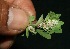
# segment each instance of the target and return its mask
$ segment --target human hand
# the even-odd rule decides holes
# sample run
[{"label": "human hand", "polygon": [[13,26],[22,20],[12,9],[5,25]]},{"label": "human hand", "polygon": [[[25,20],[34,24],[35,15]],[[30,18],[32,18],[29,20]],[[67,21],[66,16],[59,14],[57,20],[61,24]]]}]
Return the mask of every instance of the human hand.
[{"label": "human hand", "polygon": [[[25,30],[25,29],[29,23],[28,18],[29,20],[29,16],[33,15],[36,16],[36,13],[33,5],[31,1],[32,0],[0,0],[1,3],[0,3],[2,6],[2,8],[0,12],[1,12],[0,17],[0,35],[6,36],[9,36],[9,38],[7,37],[7,38],[0,41],[0,48],[3,49],[7,49],[13,42],[12,38],[14,38],[12,37],[20,33]],[[3,9],[6,9],[4,10],[3,10],[2,9]],[[9,10],[9,14],[8,12]]]}]

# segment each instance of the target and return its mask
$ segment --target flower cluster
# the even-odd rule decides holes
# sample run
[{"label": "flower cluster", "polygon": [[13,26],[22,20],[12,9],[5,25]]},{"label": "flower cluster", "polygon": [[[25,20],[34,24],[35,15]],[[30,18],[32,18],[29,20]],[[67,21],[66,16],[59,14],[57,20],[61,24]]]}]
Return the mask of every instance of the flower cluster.
[{"label": "flower cluster", "polygon": [[38,33],[42,36],[48,39],[51,39],[51,34],[56,33],[62,33],[61,25],[65,24],[64,23],[63,21],[60,21],[59,16],[60,18],[61,14],[55,14],[55,13],[50,11],[50,14],[49,12],[45,19],[43,19],[43,15],[41,15],[41,16],[37,22],[36,23],[36,24],[31,23],[35,20],[35,17],[34,16],[30,16],[29,21],[30,22],[26,29],[26,35],[28,39],[29,36],[29,32],[34,33],[32,34],[37,34]]},{"label": "flower cluster", "polygon": [[28,26],[28,30],[33,33],[36,34],[38,32],[36,32],[34,27],[32,26]]},{"label": "flower cluster", "polygon": [[58,20],[53,19],[55,20],[51,20],[49,19],[47,23],[45,22],[40,23],[37,27],[40,28],[44,29],[45,31],[48,30],[48,29],[53,27],[58,24]]}]

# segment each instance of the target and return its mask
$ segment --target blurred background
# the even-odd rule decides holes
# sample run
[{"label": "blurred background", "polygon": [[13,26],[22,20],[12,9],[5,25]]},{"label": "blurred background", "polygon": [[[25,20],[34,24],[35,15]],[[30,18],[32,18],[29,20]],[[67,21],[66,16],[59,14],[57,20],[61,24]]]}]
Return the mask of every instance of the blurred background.
[{"label": "blurred background", "polygon": [[[70,45],[70,1],[68,0],[32,0],[33,3],[37,14],[37,21],[38,19],[41,15],[42,13],[44,15],[44,19],[46,15],[51,11],[53,11],[53,12],[61,14],[63,16],[60,17],[61,21],[64,21],[64,25],[62,27],[63,31],[62,32],[64,33],[60,34],[52,34],[52,39],[49,40],[44,38],[38,34],[36,35],[32,35],[30,32],[30,35],[28,39],[27,40],[26,36],[22,37],[20,33],[20,35],[16,35],[18,36],[16,37],[13,45],[10,49],[70,49],[69,47]],[[25,30],[24,32],[21,32],[25,34]]]}]

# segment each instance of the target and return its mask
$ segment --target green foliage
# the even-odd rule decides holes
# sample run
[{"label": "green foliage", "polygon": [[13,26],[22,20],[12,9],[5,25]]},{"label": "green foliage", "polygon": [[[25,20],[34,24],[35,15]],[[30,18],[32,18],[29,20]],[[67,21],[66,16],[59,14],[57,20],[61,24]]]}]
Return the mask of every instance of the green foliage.
[{"label": "green foliage", "polygon": [[33,23],[31,22],[35,20],[35,16],[30,16],[29,19],[30,24]]},{"label": "green foliage", "polygon": [[58,18],[62,15],[60,14],[55,14],[54,12],[50,11],[50,14],[49,12],[45,19],[46,23],[49,19],[52,20],[52,19],[61,20]]},{"label": "green foliage", "polygon": [[44,21],[43,17],[43,13],[35,25],[37,26],[38,25]]},{"label": "green foliage", "polygon": [[48,29],[46,33],[51,34],[55,33],[54,32],[54,30],[53,29],[49,29],[49,31]]},{"label": "green foliage", "polygon": [[65,22],[59,21],[60,19],[58,18],[62,15],[60,14],[55,14],[54,12],[50,11],[50,14],[49,12],[45,19],[46,23],[47,23],[49,19],[52,20],[57,20],[58,22],[58,24],[53,27],[52,28],[47,30],[47,33],[51,34],[55,32],[56,33],[62,33],[61,25],[65,24],[63,23]]},{"label": "green foliage", "polygon": [[26,36],[28,39],[29,35],[29,31],[27,27],[26,29]]},{"label": "green foliage", "polygon": [[44,30],[37,29],[36,31],[42,36],[45,38],[50,39],[51,39],[51,35],[44,32],[42,31]]},{"label": "green foliage", "polygon": [[[50,11],[50,13],[49,12],[45,19],[43,19],[43,13],[39,19],[36,24],[32,24],[33,21],[35,20],[35,16],[30,16],[29,20],[30,23],[26,29],[26,36],[28,38],[29,37],[29,30],[31,33],[36,34],[39,33],[41,36],[43,36],[44,38],[46,38],[46,39],[51,39],[51,34],[53,34],[53,33],[62,33],[61,25],[63,25],[64,23],[63,21],[60,21],[59,17],[61,16],[61,14],[56,14],[54,12]],[[42,24],[42,26],[41,27],[37,28],[38,26],[39,25]],[[29,29],[28,27],[32,28],[30,30]],[[48,29],[46,29],[47,27]],[[50,23],[48,24],[48,23]],[[30,26],[31,26],[31,27]]]}]

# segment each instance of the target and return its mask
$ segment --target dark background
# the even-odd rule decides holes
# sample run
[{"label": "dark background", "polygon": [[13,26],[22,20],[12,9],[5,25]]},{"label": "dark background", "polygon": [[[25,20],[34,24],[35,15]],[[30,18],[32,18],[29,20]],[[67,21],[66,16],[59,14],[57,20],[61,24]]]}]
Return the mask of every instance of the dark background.
[{"label": "dark background", "polygon": [[[44,38],[38,34],[36,35],[31,35],[31,33],[28,39],[24,36],[23,38],[21,35],[19,35],[17,36],[13,45],[10,49],[70,49],[69,46],[70,48],[70,27],[69,29],[70,23],[70,1],[66,0],[32,0],[35,7],[35,8],[37,15],[37,20],[39,18],[42,13],[44,16],[44,18],[47,14],[48,13],[51,11],[55,12],[56,13],[60,13],[62,16],[60,18],[63,22],[64,20],[64,25],[62,26],[63,32],[62,34],[52,34],[52,39],[49,40]],[[25,31],[24,30],[24,32],[25,32]]]}]

